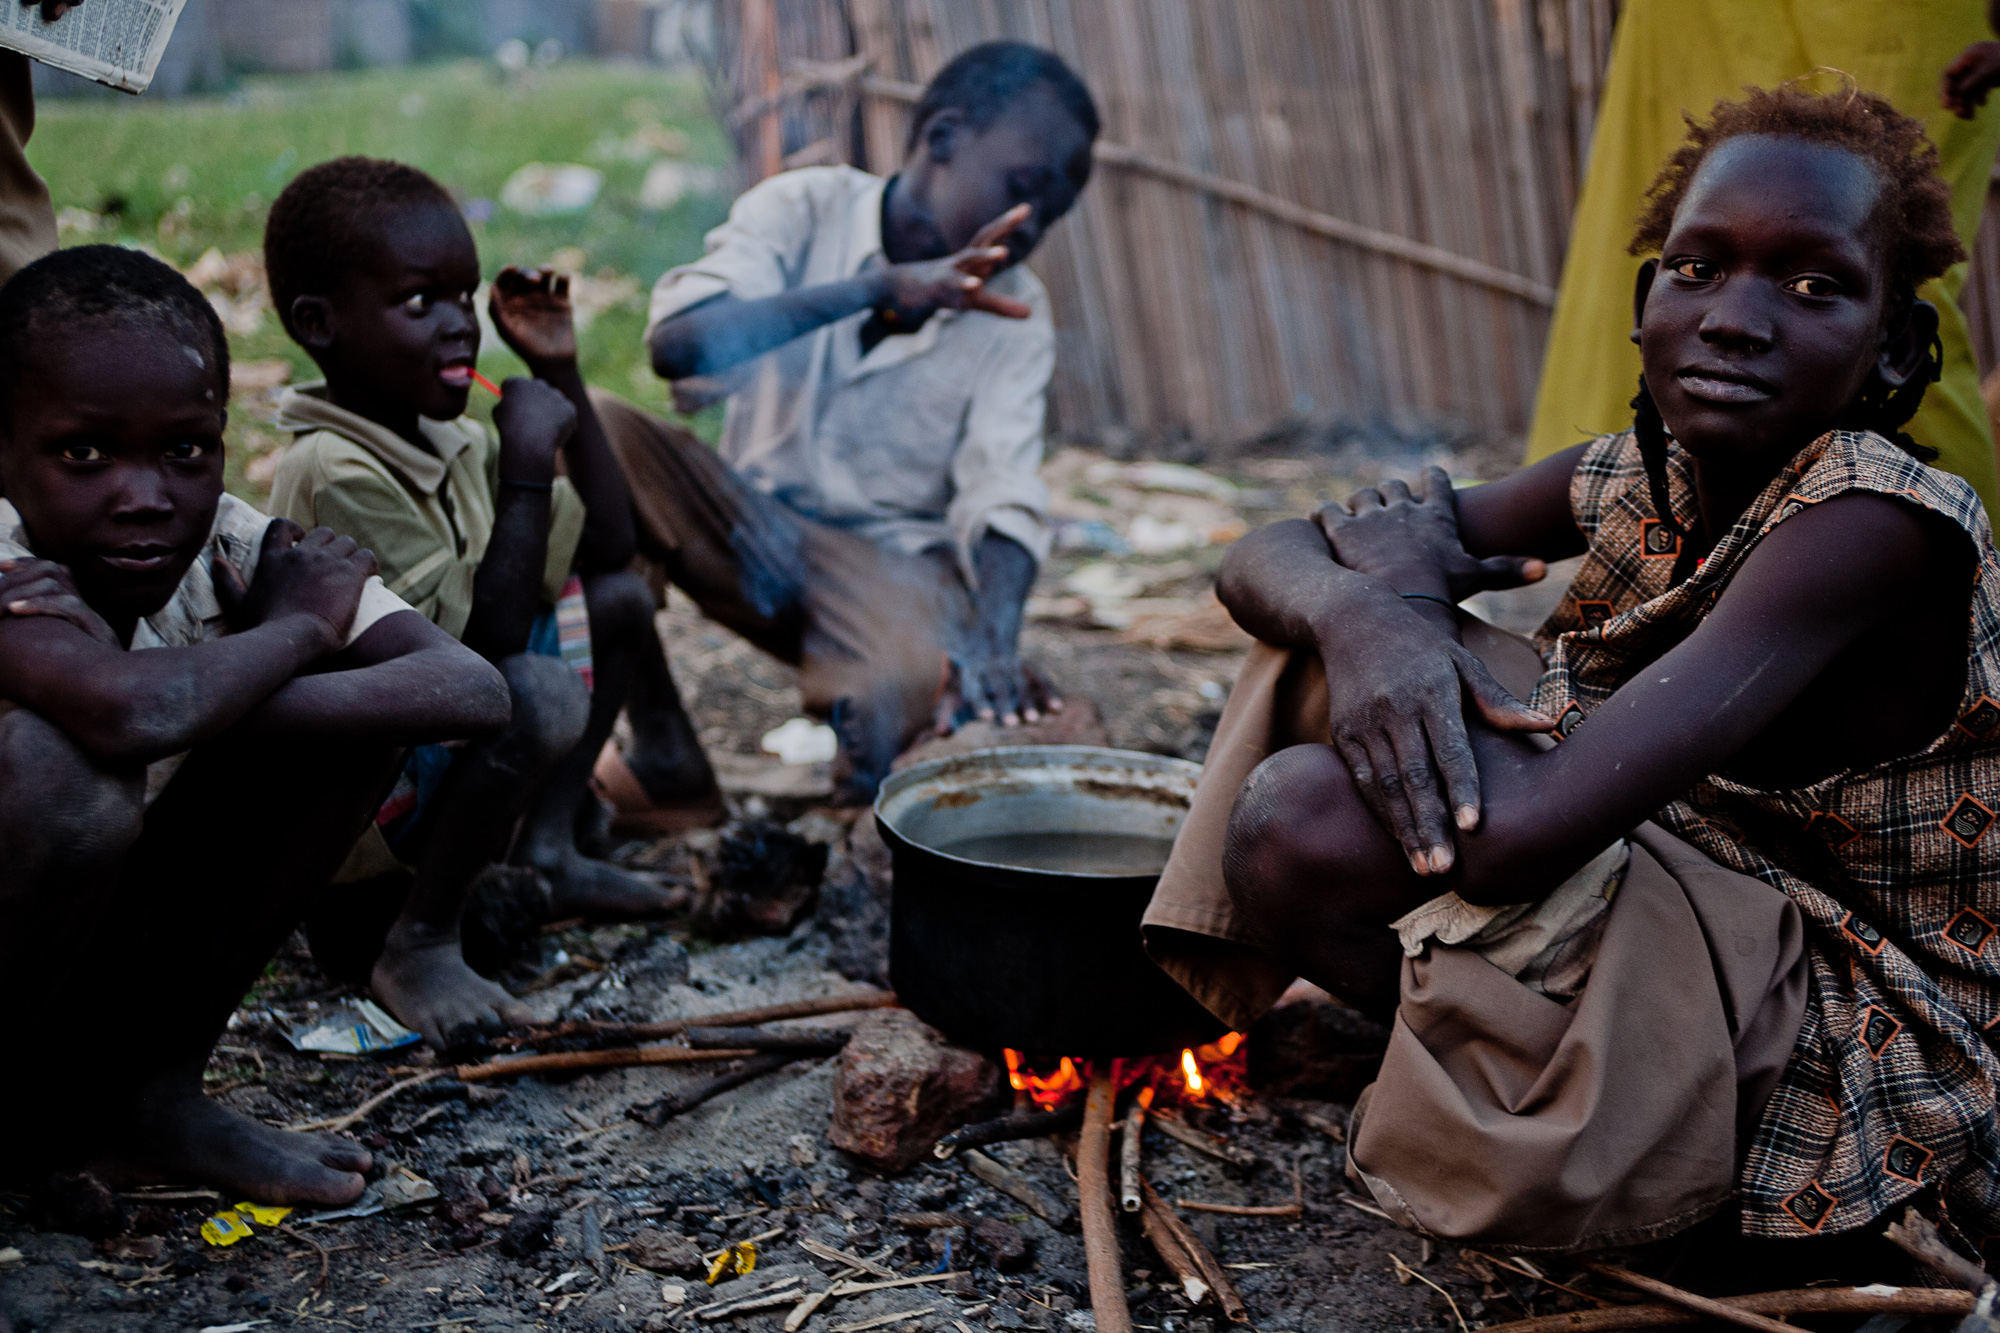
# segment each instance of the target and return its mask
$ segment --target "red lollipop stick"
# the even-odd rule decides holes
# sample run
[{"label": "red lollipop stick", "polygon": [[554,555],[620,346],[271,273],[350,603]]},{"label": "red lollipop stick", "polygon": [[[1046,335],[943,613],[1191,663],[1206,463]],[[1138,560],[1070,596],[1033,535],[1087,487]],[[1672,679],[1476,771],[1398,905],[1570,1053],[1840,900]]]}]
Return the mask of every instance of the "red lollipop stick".
[{"label": "red lollipop stick", "polygon": [[503,391],[474,368],[471,372],[473,380],[479,385],[499,397]]}]

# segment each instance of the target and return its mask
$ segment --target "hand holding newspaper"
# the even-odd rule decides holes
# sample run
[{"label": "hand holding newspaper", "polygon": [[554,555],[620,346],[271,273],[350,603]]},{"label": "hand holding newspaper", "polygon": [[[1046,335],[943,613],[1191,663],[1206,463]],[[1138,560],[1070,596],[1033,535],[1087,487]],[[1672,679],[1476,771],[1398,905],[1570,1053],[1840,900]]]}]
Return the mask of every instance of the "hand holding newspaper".
[{"label": "hand holding newspaper", "polygon": [[31,58],[127,92],[142,93],[150,83],[186,0],[76,0],[67,4],[50,0],[0,0],[0,47],[19,51]]}]

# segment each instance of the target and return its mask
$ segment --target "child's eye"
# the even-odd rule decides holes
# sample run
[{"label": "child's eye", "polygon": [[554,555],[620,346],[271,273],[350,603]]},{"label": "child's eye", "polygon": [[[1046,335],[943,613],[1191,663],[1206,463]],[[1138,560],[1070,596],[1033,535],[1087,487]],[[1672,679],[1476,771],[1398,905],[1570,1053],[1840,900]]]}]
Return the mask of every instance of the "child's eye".
[{"label": "child's eye", "polygon": [[1824,275],[1814,274],[1805,274],[1794,278],[1784,284],[1786,290],[1809,297],[1829,297],[1839,293],[1839,286],[1834,280]]},{"label": "child's eye", "polygon": [[170,445],[166,451],[168,458],[181,461],[190,461],[200,459],[206,455],[207,449],[203,445],[190,441],[182,441]]},{"label": "child's eye", "polygon": [[80,444],[74,444],[64,448],[60,456],[67,461],[83,463],[102,461],[106,458],[101,450],[93,446]]},{"label": "child's eye", "polygon": [[429,293],[419,293],[408,298],[401,304],[406,313],[412,316],[422,316],[428,314],[434,305],[434,298]]},{"label": "child's eye", "polygon": [[1668,265],[1670,271],[1678,276],[1696,281],[1713,281],[1718,275],[1718,270],[1715,265],[1697,258],[1683,258],[1674,261]]}]

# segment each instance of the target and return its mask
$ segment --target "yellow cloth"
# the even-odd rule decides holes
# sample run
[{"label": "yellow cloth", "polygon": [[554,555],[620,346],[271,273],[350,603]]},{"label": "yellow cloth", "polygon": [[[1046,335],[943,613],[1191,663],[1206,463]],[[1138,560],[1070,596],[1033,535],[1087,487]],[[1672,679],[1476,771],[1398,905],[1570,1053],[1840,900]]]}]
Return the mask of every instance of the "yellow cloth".
[{"label": "yellow cloth", "polygon": [[[1641,362],[1630,337],[1633,289],[1640,260],[1626,253],[1643,197],[1662,163],[1684,139],[1683,108],[1705,120],[1716,100],[1740,98],[1744,86],[1772,87],[1822,66],[1840,70],[1924,124],[1940,152],[1942,174],[1952,184],[1954,224],[1969,252],[1977,231],[2000,138],[2000,97],[1965,122],[1942,108],[1939,91],[1943,69],[1969,43],[1993,38],[1979,0],[1630,0],[1621,17],[1556,308],[1528,448],[1529,461],[1628,425]],[[1992,438],[1965,320],[1956,299],[1966,277],[1963,263],[1919,291],[1940,310],[1945,367],[1909,428],[1912,437],[1941,451],[1938,465],[1971,481],[1990,512],[2000,496]]]}]

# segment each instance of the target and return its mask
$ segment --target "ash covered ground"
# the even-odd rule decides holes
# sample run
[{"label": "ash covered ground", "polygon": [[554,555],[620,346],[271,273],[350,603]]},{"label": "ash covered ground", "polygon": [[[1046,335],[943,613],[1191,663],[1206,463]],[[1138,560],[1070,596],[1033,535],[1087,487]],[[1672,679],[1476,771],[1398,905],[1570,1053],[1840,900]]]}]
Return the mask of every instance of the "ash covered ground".
[{"label": "ash covered ground", "polygon": [[[225,1249],[200,1239],[199,1224],[234,1199],[120,1196],[116,1216],[53,1217],[48,1197],[0,1194],[0,1307],[18,1333],[249,1328],[779,1330],[792,1304],[706,1321],[701,1308],[792,1277],[798,1292],[824,1288],[843,1265],[815,1255],[806,1243],[866,1257],[897,1275],[951,1274],[947,1280],[846,1296],[820,1307],[806,1333],[856,1333],[878,1317],[892,1333],[1090,1329],[1082,1243],[1074,1227],[1052,1227],[951,1160],[886,1178],[826,1141],[837,1060],[794,1063],[653,1129],[625,1118],[626,1108],[707,1077],[708,1071],[644,1068],[466,1086],[444,1078],[401,1095],[354,1127],[396,1179],[427,1181],[442,1197],[402,1211],[319,1223],[301,1213]],[[1072,449],[1050,462],[1067,543],[1044,571],[1024,649],[1074,699],[1094,705],[1109,744],[1201,759],[1242,648],[1209,599],[1213,571],[1232,534],[1413,466],[1356,454],[1246,460],[1215,470],[1231,484],[1205,493],[1187,477]],[[787,935],[713,943],[681,921],[547,932],[508,977],[544,1019],[659,1020],[841,993],[880,966],[880,856],[865,827],[811,808],[824,772],[757,754],[758,737],[799,712],[792,675],[676,601],[660,620],[682,689],[731,789],[735,815],[777,820],[832,849],[820,901]],[[1185,1216],[1236,1283],[1258,1330],[1364,1330],[1473,1326],[1576,1305],[1576,1299],[1452,1249],[1432,1247],[1351,1205],[1331,1127],[1345,1122],[1343,1104],[1252,1092],[1187,1116],[1256,1156],[1254,1167],[1230,1166],[1154,1131],[1146,1141],[1146,1173],[1164,1196],[1256,1205],[1289,1202],[1297,1170],[1305,1203],[1300,1217]],[[335,1117],[435,1061],[407,1050],[345,1059],[294,1052],[283,1033],[352,993],[327,983],[296,939],[236,1015],[207,1073],[211,1096],[280,1126]],[[1159,1333],[1211,1333],[1228,1325],[1213,1304],[1190,1307],[1134,1224],[1120,1221],[1134,1324]],[[619,860],[694,882],[715,865],[720,840],[712,833],[677,842],[623,844]],[[1073,1205],[1076,1189],[1054,1140],[998,1145],[992,1155]],[[756,1270],[708,1287],[686,1257],[758,1236]],[[911,1230],[897,1218],[916,1213],[972,1214],[1003,1226]],[[1496,608],[1526,626],[1534,605]],[[806,1025],[843,1026],[854,1016],[833,1014]]]}]

